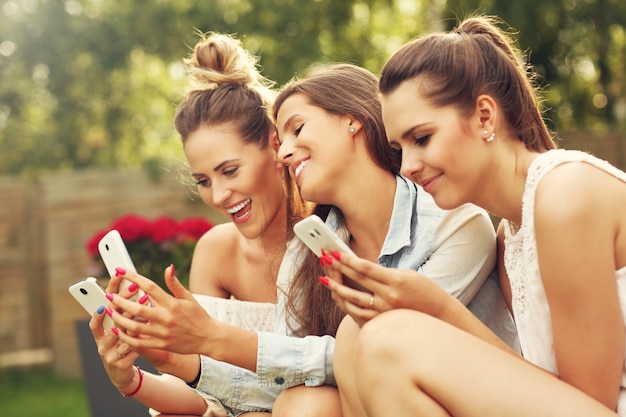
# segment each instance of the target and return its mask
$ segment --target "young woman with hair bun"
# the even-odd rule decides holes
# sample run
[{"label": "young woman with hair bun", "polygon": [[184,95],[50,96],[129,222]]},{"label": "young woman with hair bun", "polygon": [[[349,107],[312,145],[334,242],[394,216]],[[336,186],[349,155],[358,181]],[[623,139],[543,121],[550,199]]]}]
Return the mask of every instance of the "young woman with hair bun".
[{"label": "young woman with hair bun", "polygon": [[[269,82],[258,73],[256,58],[244,50],[240,42],[231,36],[213,33],[201,38],[186,63],[195,85],[178,106],[175,122],[193,179],[204,202],[232,220],[214,227],[199,240],[193,256],[189,291],[176,279],[173,266],[166,269],[165,279],[172,296],[147,278],[121,270],[111,279],[108,289],[111,305],[106,310],[116,323],[115,334],[106,334],[101,325],[104,313],[95,314],[90,323],[104,365],[112,382],[120,392],[129,394],[161,415],[253,416],[270,415],[300,417],[303,409],[312,416],[329,417],[341,414],[334,382],[327,339],[335,335],[331,326],[311,338],[293,337],[284,312],[285,300],[294,265],[298,264],[298,252],[294,250],[292,224],[308,213],[308,207],[292,189],[292,182],[281,162],[276,159],[278,144],[271,114],[274,93]],[[130,279],[148,294],[151,306],[127,300],[129,294],[116,294],[123,278]],[[132,366],[139,354],[150,361],[164,375],[153,375]],[[287,388],[298,385],[306,388],[291,392]],[[140,317],[145,321],[135,321],[131,317]]]}]

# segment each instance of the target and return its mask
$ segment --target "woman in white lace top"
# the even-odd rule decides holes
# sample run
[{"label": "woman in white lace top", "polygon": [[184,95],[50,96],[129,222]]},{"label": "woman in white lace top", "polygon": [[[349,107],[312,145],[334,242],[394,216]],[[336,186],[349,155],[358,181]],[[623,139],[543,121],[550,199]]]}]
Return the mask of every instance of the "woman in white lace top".
[{"label": "woman in white lace top", "polygon": [[[125,271],[112,278],[109,289],[113,310],[105,310],[116,322],[116,334],[105,334],[101,324],[104,315],[102,311],[92,319],[91,326],[104,366],[116,388],[163,415],[252,416],[269,415],[286,386],[279,381],[271,385],[259,386],[256,371],[264,357],[274,354],[271,350],[260,356],[263,345],[258,333],[274,333],[280,321],[275,314],[283,309],[280,302],[286,289],[276,287],[282,259],[292,259],[289,241],[293,237],[292,226],[308,210],[297,194],[288,192],[294,186],[282,164],[275,159],[278,143],[270,108],[275,95],[256,68],[256,58],[246,52],[239,41],[227,35],[213,33],[201,37],[186,63],[197,86],[187,94],[178,108],[175,122],[191,172],[203,202],[223,213],[231,221],[214,227],[200,239],[194,252],[190,274],[190,292],[175,279],[173,266],[166,270],[166,282],[174,297],[148,279],[134,274],[127,276],[149,295],[153,306],[147,307],[124,299],[128,294],[114,295]],[[333,417],[328,407],[339,409],[334,389],[330,401],[323,387],[305,392],[309,402],[300,397],[300,403],[314,416]],[[165,375],[153,375],[132,366],[139,353]],[[126,311],[129,315],[143,317],[147,322],[134,321],[118,313]],[[300,414],[287,404],[275,411]]]},{"label": "woman in white lace top", "polygon": [[[521,357],[502,343],[455,299],[422,275],[422,290],[414,295],[421,311],[406,310],[383,313],[365,324],[357,341],[356,384],[366,416],[612,416],[626,416],[625,330],[626,294],[626,174],[607,163],[582,152],[557,150],[543,121],[531,78],[510,38],[495,18],[479,16],[466,19],[450,33],[431,34],[410,42],[393,55],[383,68],[379,84],[383,99],[383,113],[390,143],[402,151],[402,173],[429,192],[440,207],[448,209],[471,202],[502,218],[498,229],[500,282],[519,329]],[[412,272],[390,270],[361,259],[343,254],[330,266],[363,284],[376,285]]]}]

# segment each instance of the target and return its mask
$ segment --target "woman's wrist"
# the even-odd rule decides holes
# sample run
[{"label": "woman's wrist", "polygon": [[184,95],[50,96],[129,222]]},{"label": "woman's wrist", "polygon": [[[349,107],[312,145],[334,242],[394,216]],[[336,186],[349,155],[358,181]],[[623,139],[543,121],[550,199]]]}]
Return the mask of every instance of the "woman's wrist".
[{"label": "woman's wrist", "polygon": [[197,386],[199,382],[202,375],[202,362],[200,359],[200,363],[198,365],[198,369],[197,373],[195,377],[192,381],[185,381],[189,387],[194,388],[194,390]]},{"label": "woman's wrist", "polygon": [[143,373],[139,366],[133,366],[133,376],[130,382],[124,386],[118,386],[117,388],[120,393],[125,397],[129,397],[134,395],[141,389],[143,381]]}]

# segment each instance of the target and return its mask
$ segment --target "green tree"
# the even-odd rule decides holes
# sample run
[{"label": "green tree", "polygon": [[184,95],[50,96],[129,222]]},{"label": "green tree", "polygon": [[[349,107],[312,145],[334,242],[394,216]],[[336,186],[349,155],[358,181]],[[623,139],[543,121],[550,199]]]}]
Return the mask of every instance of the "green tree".
[{"label": "green tree", "polygon": [[188,83],[181,62],[197,39],[197,32],[217,31],[238,35],[247,49],[261,57],[260,63],[265,75],[280,85],[313,64],[348,61],[378,72],[388,56],[407,40],[424,32],[451,27],[456,19],[476,10],[499,15],[520,32],[520,45],[531,52],[530,62],[537,67],[549,86],[547,101],[550,118],[558,129],[572,129],[587,125],[602,128],[618,125],[626,128],[626,83],[622,78],[626,56],[626,37],[623,20],[626,6],[622,0],[553,0],[514,2],[499,0],[311,0],[268,0],[153,1],[149,5],[131,0],[0,0],[0,174],[40,175],[44,172],[93,166],[159,166],[183,159],[179,140],[172,127],[173,113]]},{"label": "green tree", "polygon": [[626,83],[623,78],[626,55],[626,3],[619,0],[588,0],[584,1],[570,0],[513,1],[501,0],[448,0],[445,11],[446,16],[463,15],[476,11],[497,15],[518,31],[521,48],[528,53],[530,62],[541,76],[547,92],[546,103],[548,110],[547,116],[558,130],[626,128]]}]

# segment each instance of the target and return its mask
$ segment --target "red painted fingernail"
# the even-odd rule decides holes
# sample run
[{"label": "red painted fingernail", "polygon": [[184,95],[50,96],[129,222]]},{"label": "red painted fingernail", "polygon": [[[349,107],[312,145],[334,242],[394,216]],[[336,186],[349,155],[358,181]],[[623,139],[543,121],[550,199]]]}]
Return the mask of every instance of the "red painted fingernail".
[{"label": "red painted fingernail", "polygon": [[116,276],[121,276],[126,274],[126,270],[125,269],[120,267],[116,267],[115,269],[116,273]]},{"label": "red painted fingernail", "polygon": [[112,326],[111,330],[116,336],[119,335],[119,332],[117,328],[113,327]]},{"label": "red painted fingernail", "polygon": [[318,278],[319,282],[325,286],[328,286],[329,284],[329,278],[328,278],[324,276],[319,276]]},{"label": "red painted fingernail", "polygon": [[139,298],[138,301],[141,304],[145,304],[149,297],[148,298],[148,294],[145,294]]},{"label": "red painted fingernail", "polygon": [[333,261],[333,258],[327,255],[323,255],[322,257],[323,261],[329,265],[332,265]]},{"label": "red painted fingernail", "polygon": [[341,253],[339,252],[334,251],[332,252],[331,253],[332,257],[336,259],[336,260],[340,260],[341,258]]},{"label": "red painted fingernail", "polygon": [[110,293],[106,293],[106,297],[109,301],[113,301],[114,295]]},{"label": "red painted fingernail", "polygon": [[175,268],[173,264],[170,264],[170,277],[174,277],[175,275]]},{"label": "red painted fingernail", "polygon": [[105,309],[106,314],[111,317],[113,312],[112,309],[111,309],[107,307]]},{"label": "red painted fingernail", "polygon": [[324,267],[325,263],[323,259],[323,257],[321,257],[317,260],[319,260],[319,263],[321,267]]},{"label": "red painted fingernail", "polygon": [[138,288],[138,284],[136,283],[131,283],[133,284],[129,285],[128,290],[131,292],[135,292]]}]

